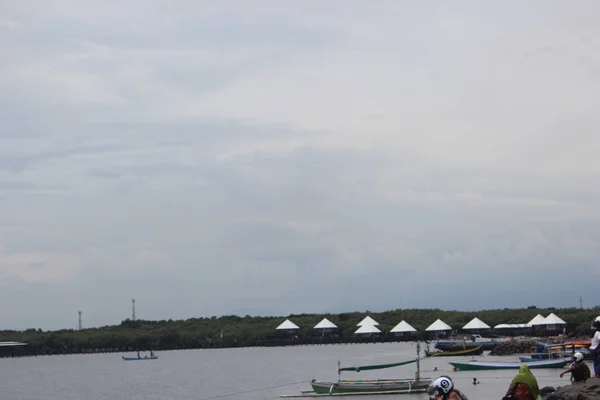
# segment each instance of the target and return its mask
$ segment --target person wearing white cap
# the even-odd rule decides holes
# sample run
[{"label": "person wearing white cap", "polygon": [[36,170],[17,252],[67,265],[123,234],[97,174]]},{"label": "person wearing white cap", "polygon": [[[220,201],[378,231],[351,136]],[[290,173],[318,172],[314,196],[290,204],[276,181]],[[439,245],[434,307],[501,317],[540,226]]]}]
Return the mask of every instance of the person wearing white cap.
[{"label": "person wearing white cap", "polygon": [[596,317],[592,324],[591,328],[595,331],[591,341],[591,345],[589,349],[592,353],[594,357],[594,369],[595,377],[600,378],[600,316]]}]

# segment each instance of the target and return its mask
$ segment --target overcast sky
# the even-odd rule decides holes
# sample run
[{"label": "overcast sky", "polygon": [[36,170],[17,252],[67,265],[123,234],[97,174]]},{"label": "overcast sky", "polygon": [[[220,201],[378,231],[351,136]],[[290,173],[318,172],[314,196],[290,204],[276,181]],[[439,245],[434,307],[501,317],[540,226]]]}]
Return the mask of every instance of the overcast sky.
[{"label": "overcast sky", "polygon": [[131,315],[131,298],[136,297],[138,319],[174,319],[235,313],[244,315],[434,307],[463,310],[528,306],[578,306],[581,295],[585,306],[599,305],[600,253],[600,30],[598,1],[495,1],[305,1],[2,0],[0,10],[0,328],[75,328],[79,309],[85,326],[116,324]]}]

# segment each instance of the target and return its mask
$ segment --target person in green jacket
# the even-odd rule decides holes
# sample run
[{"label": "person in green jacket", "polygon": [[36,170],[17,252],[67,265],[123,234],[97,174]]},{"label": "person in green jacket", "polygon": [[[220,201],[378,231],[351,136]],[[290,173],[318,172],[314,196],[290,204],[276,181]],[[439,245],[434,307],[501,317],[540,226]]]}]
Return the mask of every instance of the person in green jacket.
[{"label": "person in green jacket", "polygon": [[540,392],[537,380],[526,364],[520,365],[519,373],[514,377],[508,390],[502,400],[510,400],[514,399],[523,400],[536,400],[540,397]]}]

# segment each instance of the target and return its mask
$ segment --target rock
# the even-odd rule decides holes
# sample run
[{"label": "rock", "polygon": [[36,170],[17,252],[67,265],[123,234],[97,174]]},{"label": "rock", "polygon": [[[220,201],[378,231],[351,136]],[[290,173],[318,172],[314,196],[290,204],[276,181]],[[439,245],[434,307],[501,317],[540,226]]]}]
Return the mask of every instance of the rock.
[{"label": "rock", "polygon": [[569,385],[559,387],[552,393],[545,395],[543,393],[542,398],[545,400],[592,400],[600,398],[600,378],[590,378],[584,383],[576,383]]},{"label": "rock", "polygon": [[540,393],[542,396],[550,394],[555,392],[556,390],[554,387],[548,386],[540,389]]}]

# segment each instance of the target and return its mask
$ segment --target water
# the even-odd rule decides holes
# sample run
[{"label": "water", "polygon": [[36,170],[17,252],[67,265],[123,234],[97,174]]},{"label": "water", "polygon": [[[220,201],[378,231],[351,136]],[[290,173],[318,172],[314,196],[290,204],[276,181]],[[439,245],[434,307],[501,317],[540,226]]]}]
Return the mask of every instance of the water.
[{"label": "water", "polygon": [[[295,394],[312,389],[308,382],[314,378],[318,380],[337,380],[337,359],[345,366],[399,362],[416,356],[416,345],[412,343],[386,343],[295,347],[194,350],[158,352],[159,359],[152,361],[123,361],[120,354],[54,356],[13,359],[0,359],[0,398],[10,400],[206,400],[210,399],[231,400],[277,400],[281,394]],[[421,361],[421,376],[434,378],[440,375],[449,375],[470,400],[485,399],[501,399],[517,371],[466,371],[454,372],[448,361],[469,360],[473,357],[441,357]],[[394,368],[359,372],[344,372],[342,377],[347,379],[412,378],[416,370],[416,363]],[[569,384],[569,376],[559,377],[560,369],[532,370],[541,387]],[[478,360],[494,360],[511,361],[518,360],[516,356],[501,357],[477,356]],[[344,397],[351,399],[373,399],[386,400],[399,396],[376,396]],[[426,394],[401,395],[401,399],[428,399]],[[472,383],[473,377],[477,377],[481,383],[475,387]],[[439,371],[432,371],[435,366]]]}]

